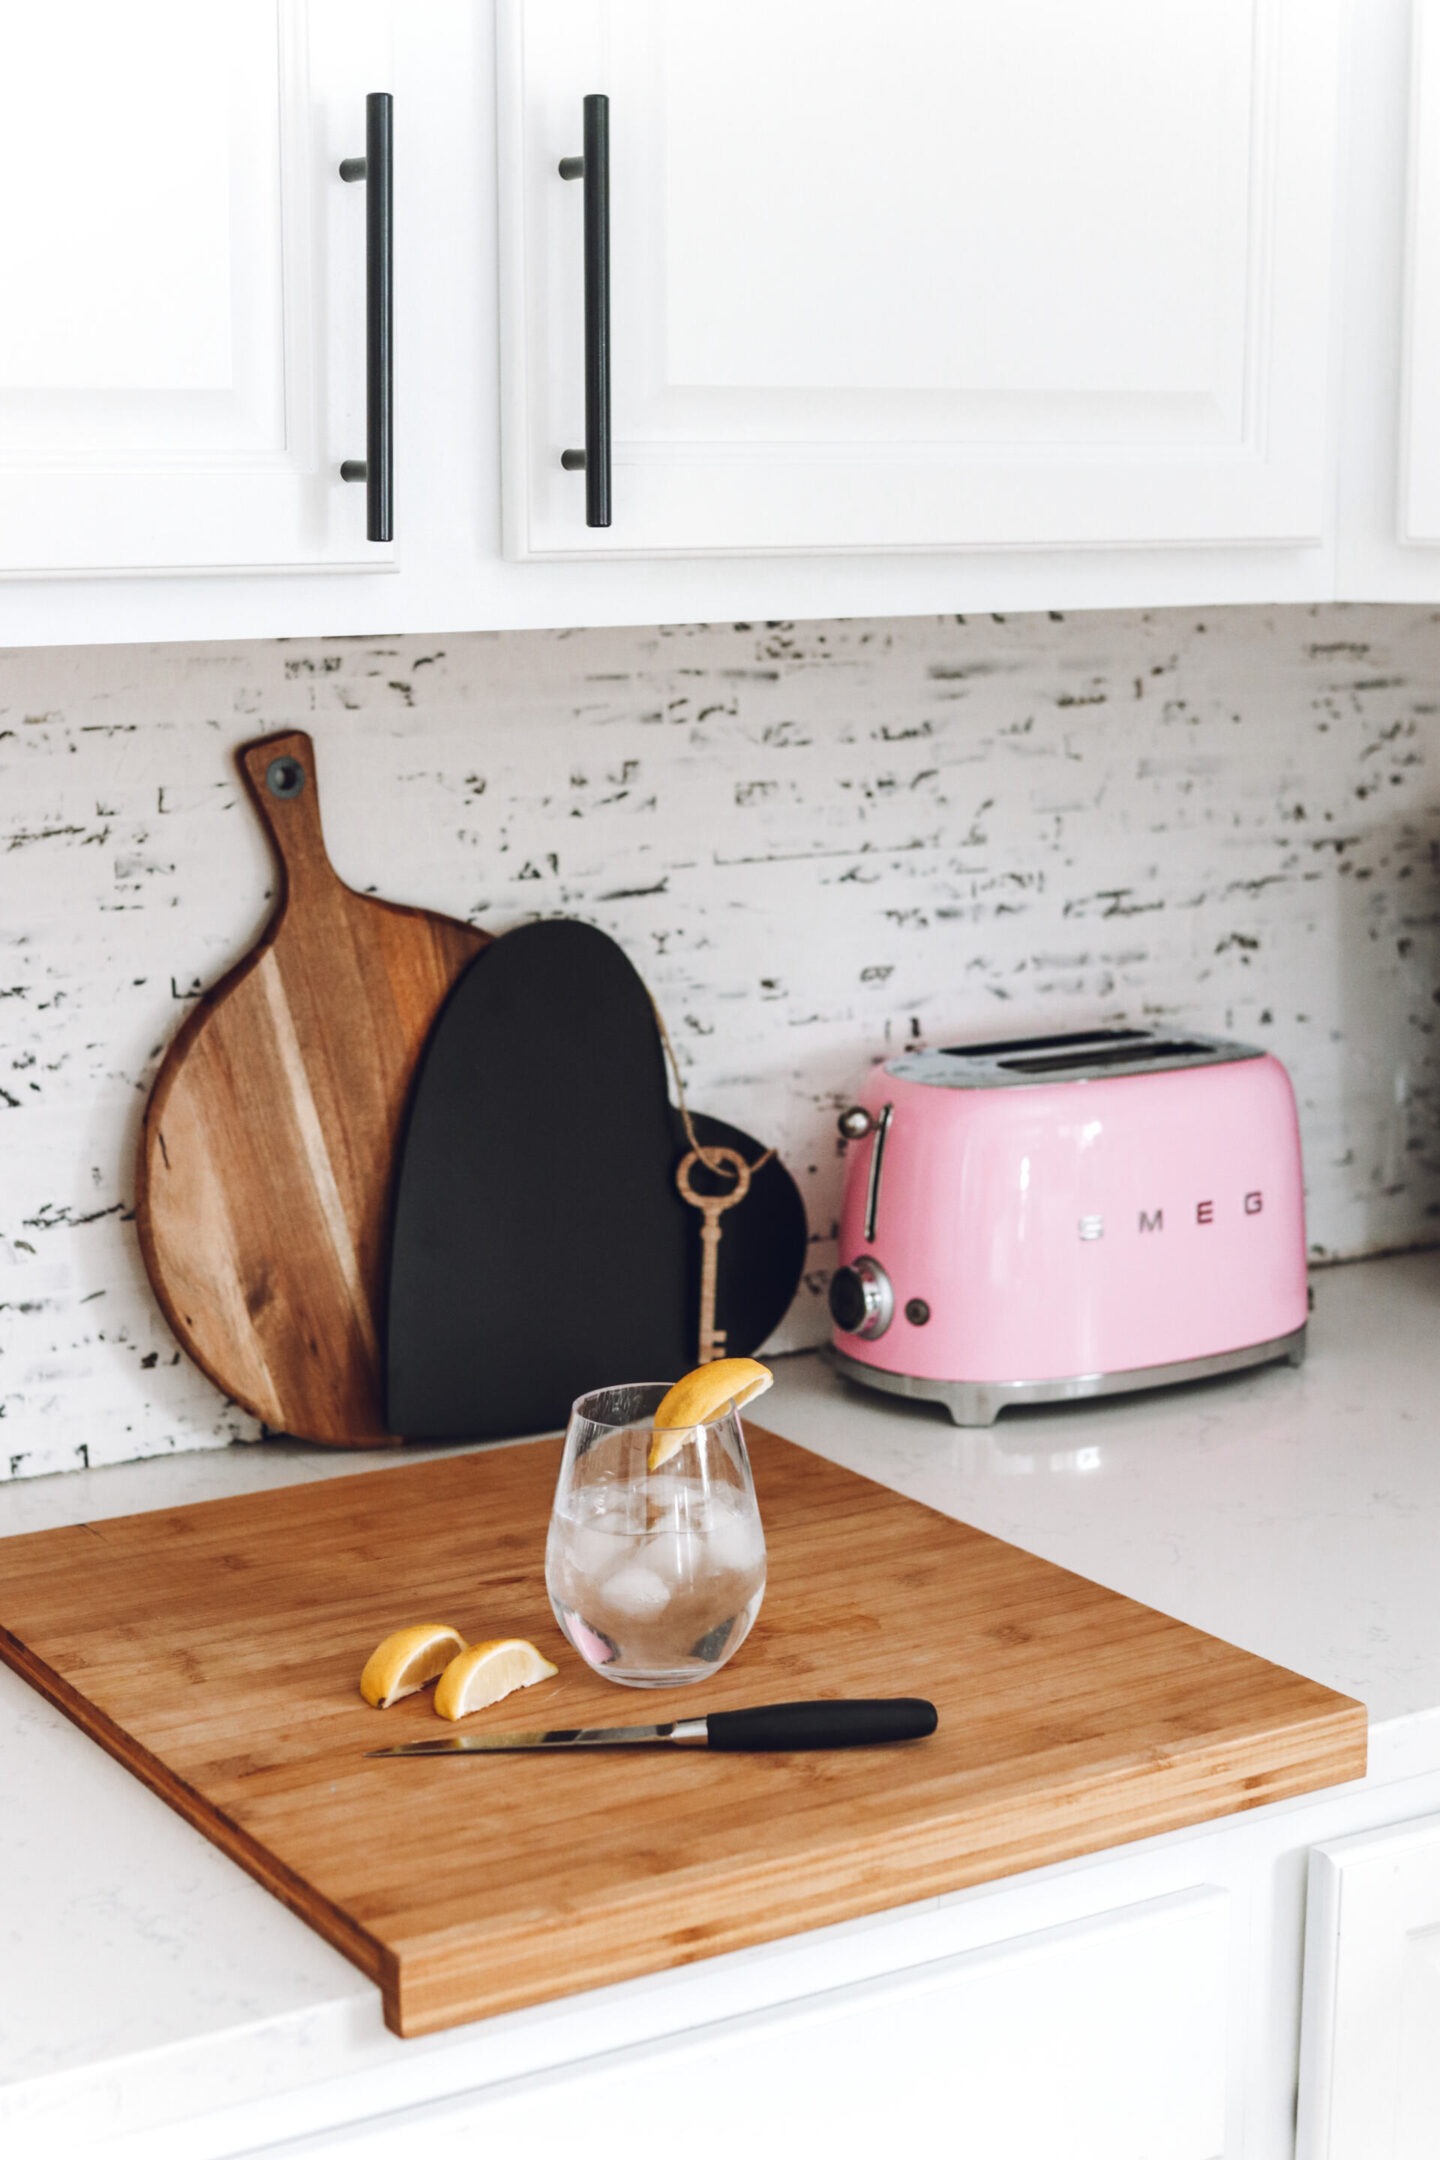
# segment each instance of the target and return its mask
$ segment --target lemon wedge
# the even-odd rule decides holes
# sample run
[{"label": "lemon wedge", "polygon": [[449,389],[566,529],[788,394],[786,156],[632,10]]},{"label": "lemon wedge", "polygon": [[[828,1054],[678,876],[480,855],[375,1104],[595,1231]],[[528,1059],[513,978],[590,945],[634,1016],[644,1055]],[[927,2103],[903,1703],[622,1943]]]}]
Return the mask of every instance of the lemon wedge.
[{"label": "lemon wedge", "polygon": [[441,1674],[458,1653],[465,1650],[464,1638],[451,1626],[435,1623],[413,1625],[391,1634],[374,1650],[361,1675],[360,1690],[366,1702],[384,1709],[395,1701],[417,1691]]},{"label": "lemon wedge", "polygon": [[435,1692],[434,1707],[438,1715],[454,1721],[498,1701],[514,1691],[555,1675],[558,1668],[541,1654],[532,1643],[523,1639],[501,1639],[477,1643],[462,1651],[446,1666]]},{"label": "lemon wedge", "polygon": [[753,1358],[737,1357],[715,1360],[691,1370],[669,1389],[653,1416],[654,1436],[648,1453],[648,1469],[654,1471],[671,1459],[686,1443],[695,1427],[705,1424],[733,1404],[738,1411],[773,1385],[773,1373]]}]

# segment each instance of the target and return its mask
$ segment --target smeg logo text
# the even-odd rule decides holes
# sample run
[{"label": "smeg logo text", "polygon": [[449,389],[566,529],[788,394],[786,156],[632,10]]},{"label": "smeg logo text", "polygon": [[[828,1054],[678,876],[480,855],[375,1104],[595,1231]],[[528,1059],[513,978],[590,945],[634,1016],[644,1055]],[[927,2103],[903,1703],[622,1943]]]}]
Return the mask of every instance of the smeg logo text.
[{"label": "smeg logo text", "polygon": [[[1138,1210],[1137,1235],[1158,1234],[1165,1231],[1165,1208],[1161,1206],[1150,1210]],[[1097,1241],[1105,1235],[1105,1219],[1102,1215],[1091,1214],[1079,1217],[1078,1234],[1082,1241]],[[1216,1202],[1206,1197],[1194,1203],[1194,1224],[1201,1227],[1213,1225],[1216,1220]],[[1263,1213],[1263,1191],[1254,1188],[1243,1195],[1242,1206],[1244,1216],[1255,1217]]]}]

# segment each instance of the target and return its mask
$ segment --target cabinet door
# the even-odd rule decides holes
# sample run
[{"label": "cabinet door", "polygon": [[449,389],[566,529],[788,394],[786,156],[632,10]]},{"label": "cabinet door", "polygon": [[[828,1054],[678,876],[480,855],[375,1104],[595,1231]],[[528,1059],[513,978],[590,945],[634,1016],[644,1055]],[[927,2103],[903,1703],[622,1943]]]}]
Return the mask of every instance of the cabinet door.
[{"label": "cabinet door", "polygon": [[405,2160],[421,2150],[432,2160],[484,2152],[612,2160],[674,2149],[692,2160],[738,2160],[741,2155],[816,2150],[838,2160],[870,2160],[886,2151],[1025,2160],[1221,2160],[1225,2142],[1228,1943],[1228,1899],[1219,1889],[1197,1888],[658,2042],[303,2141],[294,2151],[335,2160]]},{"label": "cabinet door", "polygon": [[[777,550],[1006,548],[1319,541],[1327,492],[1327,363],[1337,121],[1337,0],[757,0],[500,0],[501,237],[506,545],[512,556]],[[582,188],[559,176],[559,160],[580,153],[583,95],[610,96],[614,508],[611,528],[586,529],[583,474],[561,468],[562,451],[583,444]]]},{"label": "cabinet door", "polygon": [[0,164],[0,574],[248,566],[383,568],[388,550],[366,544],[364,489],[340,480],[341,459],[365,457],[365,188],[339,179],[339,159],[365,151],[365,93],[390,84],[384,0],[83,0],[0,4],[0,71],[8,89]]},{"label": "cabinet door", "polygon": [[1440,545],[1440,7],[1432,0],[1416,0],[1412,29],[1409,198],[1406,226],[1407,296],[1403,361],[1404,390],[1400,440],[1399,539],[1404,544],[1425,548]]},{"label": "cabinet door", "polygon": [[1440,2146],[1440,1816],[1343,1839],[1316,1848],[1311,1855],[1300,2081],[1298,2160],[1432,2160]]}]

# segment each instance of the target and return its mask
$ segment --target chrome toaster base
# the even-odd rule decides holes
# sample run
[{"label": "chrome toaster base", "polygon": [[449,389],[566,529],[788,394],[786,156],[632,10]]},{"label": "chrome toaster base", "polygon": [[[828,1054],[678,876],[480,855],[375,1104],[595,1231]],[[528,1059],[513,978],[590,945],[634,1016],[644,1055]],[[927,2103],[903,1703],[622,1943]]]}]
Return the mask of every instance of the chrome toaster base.
[{"label": "chrome toaster base", "polygon": [[1290,1334],[1248,1346],[1195,1359],[1114,1372],[1083,1375],[1059,1380],[972,1383],[920,1378],[881,1370],[859,1361],[834,1347],[829,1355],[841,1376],[864,1386],[903,1397],[943,1403],[956,1426],[991,1426],[1001,1411],[1012,1405],[1065,1402],[1142,1390],[1211,1377],[1283,1359],[1297,1368],[1304,1362],[1307,1330],[1304,1325]]}]

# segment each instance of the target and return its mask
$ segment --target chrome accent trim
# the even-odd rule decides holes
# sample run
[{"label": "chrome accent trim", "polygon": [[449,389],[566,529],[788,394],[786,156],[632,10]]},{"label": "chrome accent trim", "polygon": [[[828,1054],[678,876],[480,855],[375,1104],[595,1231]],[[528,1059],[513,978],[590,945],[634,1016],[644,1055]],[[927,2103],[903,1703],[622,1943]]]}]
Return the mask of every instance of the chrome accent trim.
[{"label": "chrome accent trim", "polygon": [[850,1332],[864,1340],[876,1340],[886,1332],[893,1319],[895,1303],[893,1286],[883,1267],[869,1254],[860,1254],[850,1265],[851,1271],[860,1283],[865,1311],[859,1326]]},{"label": "chrome accent trim", "polygon": [[1303,1325],[1292,1333],[1256,1344],[1203,1357],[1116,1372],[1082,1375],[1058,1380],[973,1383],[927,1379],[887,1371],[865,1364],[832,1346],[829,1359],[843,1378],[885,1393],[944,1404],[956,1426],[990,1427],[1002,1410],[1012,1405],[1068,1402],[1196,1381],[1280,1360],[1298,1368],[1305,1358],[1307,1327]]},{"label": "chrome accent trim", "polygon": [[866,1243],[873,1243],[876,1235],[876,1221],[885,1146],[893,1114],[893,1105],[888,1103],[883,1106],[876,1122],[869,1165],[865,1212],[864,1235]]},{"label": "chrome accent trim", "polygon": [[844,1141],[857,1141],[867,1136],[872,1129],[873,1121],[869,1112],[861,1106],[855,1105],[843,1110],[837,1118],[837,1130]]},{"label": "chrome accent trim", "polygon": [[708,1745],[708,1720],[705,1716],[674,1721],[669,1730],[669,1737],[672,1743],[681,1746]]}]

